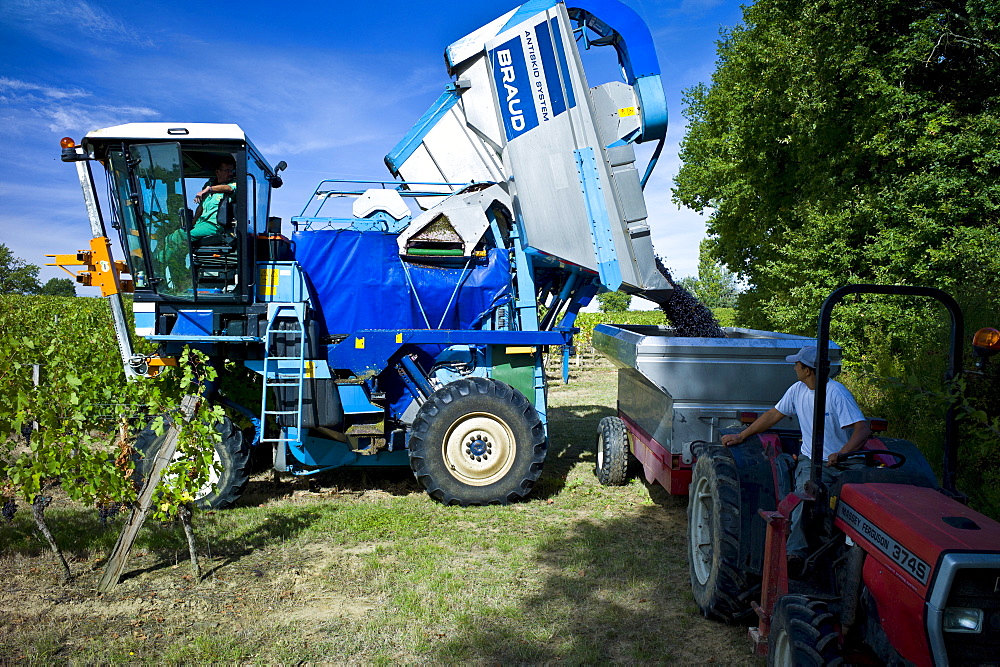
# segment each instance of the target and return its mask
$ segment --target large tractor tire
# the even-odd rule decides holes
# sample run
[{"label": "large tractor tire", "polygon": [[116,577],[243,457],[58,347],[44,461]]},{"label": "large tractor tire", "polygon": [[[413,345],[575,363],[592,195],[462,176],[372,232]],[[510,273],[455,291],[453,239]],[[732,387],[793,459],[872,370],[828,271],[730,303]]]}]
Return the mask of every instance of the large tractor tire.
[{"label": "large tractor tire", "polygon": [[786,595],[779,600],[772,615],[769,638],[768,666],[777,667],[816,667],[841,664],[838,634],[835,627],[834,616],[828,610],[825,602],[798,595]]},{"label": "large tractor tire", "polygon": [[263,472],[272,468],[274,460],[274,442],[269,442],[253,444],[257,437],[255,426],[250,426],[242,429],[243,446],[249,449],[247,470],[248,474],[253,475]]},{"label": "large tractor tire", "polygon": [[741,513],[755,508],[741,508],[739,483],[735,463],[730,452],[723,445],[706,445],[696,452],[698,458],[693,468],[688,507],[688,550],[690,578],[693,596],[704,615],[728,622],[735,621],[750,611],[750,601],[745,595],[759,583],[759,577],[747,573],[739,561]]},{"label": "large tractor tire", "polygon": [[[194,504],[197,508],[208,510],[227,509],[242,495],[249,481],[249,447],[244,441],[243,434],[228,418],[224,418],[216,427],[222,436],[221,442],[215,443],[213,460],[219,469],[211,471],[209,479],[195,494]],[[159,437],[151,428],[147,427],[139,435],[135,444],[135,471],[132,476],[138,487],[142,485],[152,468],[153,462],[165,438],[165,434]]]},{"label": "large tractor tire", "polygon": [[598,427],[596,451],[596,467],[595,472],[599,482],[603,485],[610,486],[617,486],[624,485],[628,480],[627,474],[629,459],[629,443],[625,423],[619,417],[604,417],[599,423]]},{"label": "large tractor tire", "polygon": [[472,505],[507,504],[525,497],[540,476],[547,447],[544,428],[535,409],[523,395],[509,386],[496,380],[474,377],[451,383],[432,394],[421,407],[414,420],[409,445],[410,464],[415,476],[431,497],[445,504]]}]

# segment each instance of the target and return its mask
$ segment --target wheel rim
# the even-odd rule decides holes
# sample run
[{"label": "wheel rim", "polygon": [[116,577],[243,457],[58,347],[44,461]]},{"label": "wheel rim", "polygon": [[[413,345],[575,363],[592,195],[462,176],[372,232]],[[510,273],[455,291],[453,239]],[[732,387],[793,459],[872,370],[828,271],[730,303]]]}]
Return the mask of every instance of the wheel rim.
[{"label": "wheel rim", "polygon": [[506,423],[493,415],[485,413],[470,413],[455,421],[448,430],[443,442],[443,453],[446,464],[453,475],[464,483],[475,486],[485,486],[493,483],[504,477],[512,467],[516,451],[516,443],[512,432]]},{"label": "wheel rim", "polygon": [[605,443],[603,433],[598,434],[596,458],[596,466],[599,471],[603,470],[605,457],[604,452]]},{"label": "wheel rim", "polygon": [[[200,488],[195,491],[193,500],[197,502],[215,492],[217,486],[221,478],[222,463],[221,458],[217,450],[213,446],[213,464],[208,472],[208,477],[206,481]],[[185,456],[179,451],[175,451],[171,461],[172,463],[182,460]],[[176,473],[163,475],[163,481],[168,482],[173,482],[177,477]]]},{"label": "wheel rim", "polygon": [[699,477],[691,499],[692,509],[690,520],[690,556],[693,569],[698,582],[703,585],[708,581],[712,571],[713,552],[712,547],[712,520],[715,513],[715,505],[709,481],[706,477]]},{"label": "wheel rim", "polygon": [[775,641],[772,658],[772,664],[778,667],[793,667],[794,664],[792,660],[790,640],[786,630],[782,628],[775,637]]},{"label": "wheel rim", "polygon": [[222,462],[217,450],[213,446],[213,465],[210,467],[207,482],[195,492],[194,499],[196,501],[203,499],[215,491],[218,484],[221,478]]}]

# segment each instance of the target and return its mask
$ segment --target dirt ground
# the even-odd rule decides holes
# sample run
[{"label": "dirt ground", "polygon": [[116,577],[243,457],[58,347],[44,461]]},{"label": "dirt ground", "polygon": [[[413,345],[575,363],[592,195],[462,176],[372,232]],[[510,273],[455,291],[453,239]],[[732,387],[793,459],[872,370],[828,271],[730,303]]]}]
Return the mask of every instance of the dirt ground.
[{"label": "dirt ground", "polygon": [[95,592],[104,561],[122,525],[119,519],[102,528],[94,511],[57,500],[49,513],[53,532],[66,548],[74,578],[62,586],[52,553],[46,550],[23,507],[12,524],[0,529],[0,664],[220,662],[254,664],[318,662],[379,664],[425,662],[460,663],[754,663],[744,629],[701,618],[689,593],[685,543],[686,501],[636,479],[626,487],[600,488],[593,476],[592,434],[598,419],[614,406],[614,371],[600,368],[583,371],[574,385],[554,385],[550,394],[552,443],[544,477],[529,501],[504,508],[444,508],[428,499],[406,471],[378,475],[334,473],[313,480],[275,481],[270,472],[257,476],[236,509],[195,517],[203,576],[193,577],[180,530],[172,526],[149,526],[134,550],[121,585],[108,594]]}]

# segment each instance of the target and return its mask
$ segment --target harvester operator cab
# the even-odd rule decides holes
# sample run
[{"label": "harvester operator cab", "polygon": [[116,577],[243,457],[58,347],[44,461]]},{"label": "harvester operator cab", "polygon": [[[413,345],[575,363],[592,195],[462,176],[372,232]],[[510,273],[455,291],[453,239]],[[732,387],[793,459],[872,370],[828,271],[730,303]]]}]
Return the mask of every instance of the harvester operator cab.
[{"label": "harvester operator cab", "polygon": [[[198,124],[176,127],[163,123],[135,123],[91,132],[83,141],[84,151],[106,167],[112,224],[118,231],[139,300],[144,292],[154,299],[166,301],[247,303],[253,301],[254,263],[269,257],[257,257],[258,247],[266,249],[268,245],[255,243],[258,235],[266,235],[271,186],[280,184],[275,172],[236,125]],[[194,201],[209,186],[229,185],[227,193],[218,188]]]}]

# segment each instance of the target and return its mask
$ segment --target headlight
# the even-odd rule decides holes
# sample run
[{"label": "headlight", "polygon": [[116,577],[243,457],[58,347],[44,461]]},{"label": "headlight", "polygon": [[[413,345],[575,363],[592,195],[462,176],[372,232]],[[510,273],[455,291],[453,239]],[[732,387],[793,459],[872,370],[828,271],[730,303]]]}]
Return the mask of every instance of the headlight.
[{"label": "headlight", "polygon": [[984,613],[982,609],[952,607],[944,609],[943,620],[943,629],[945,632],[968,633],[981,633],[983,625]]}]

